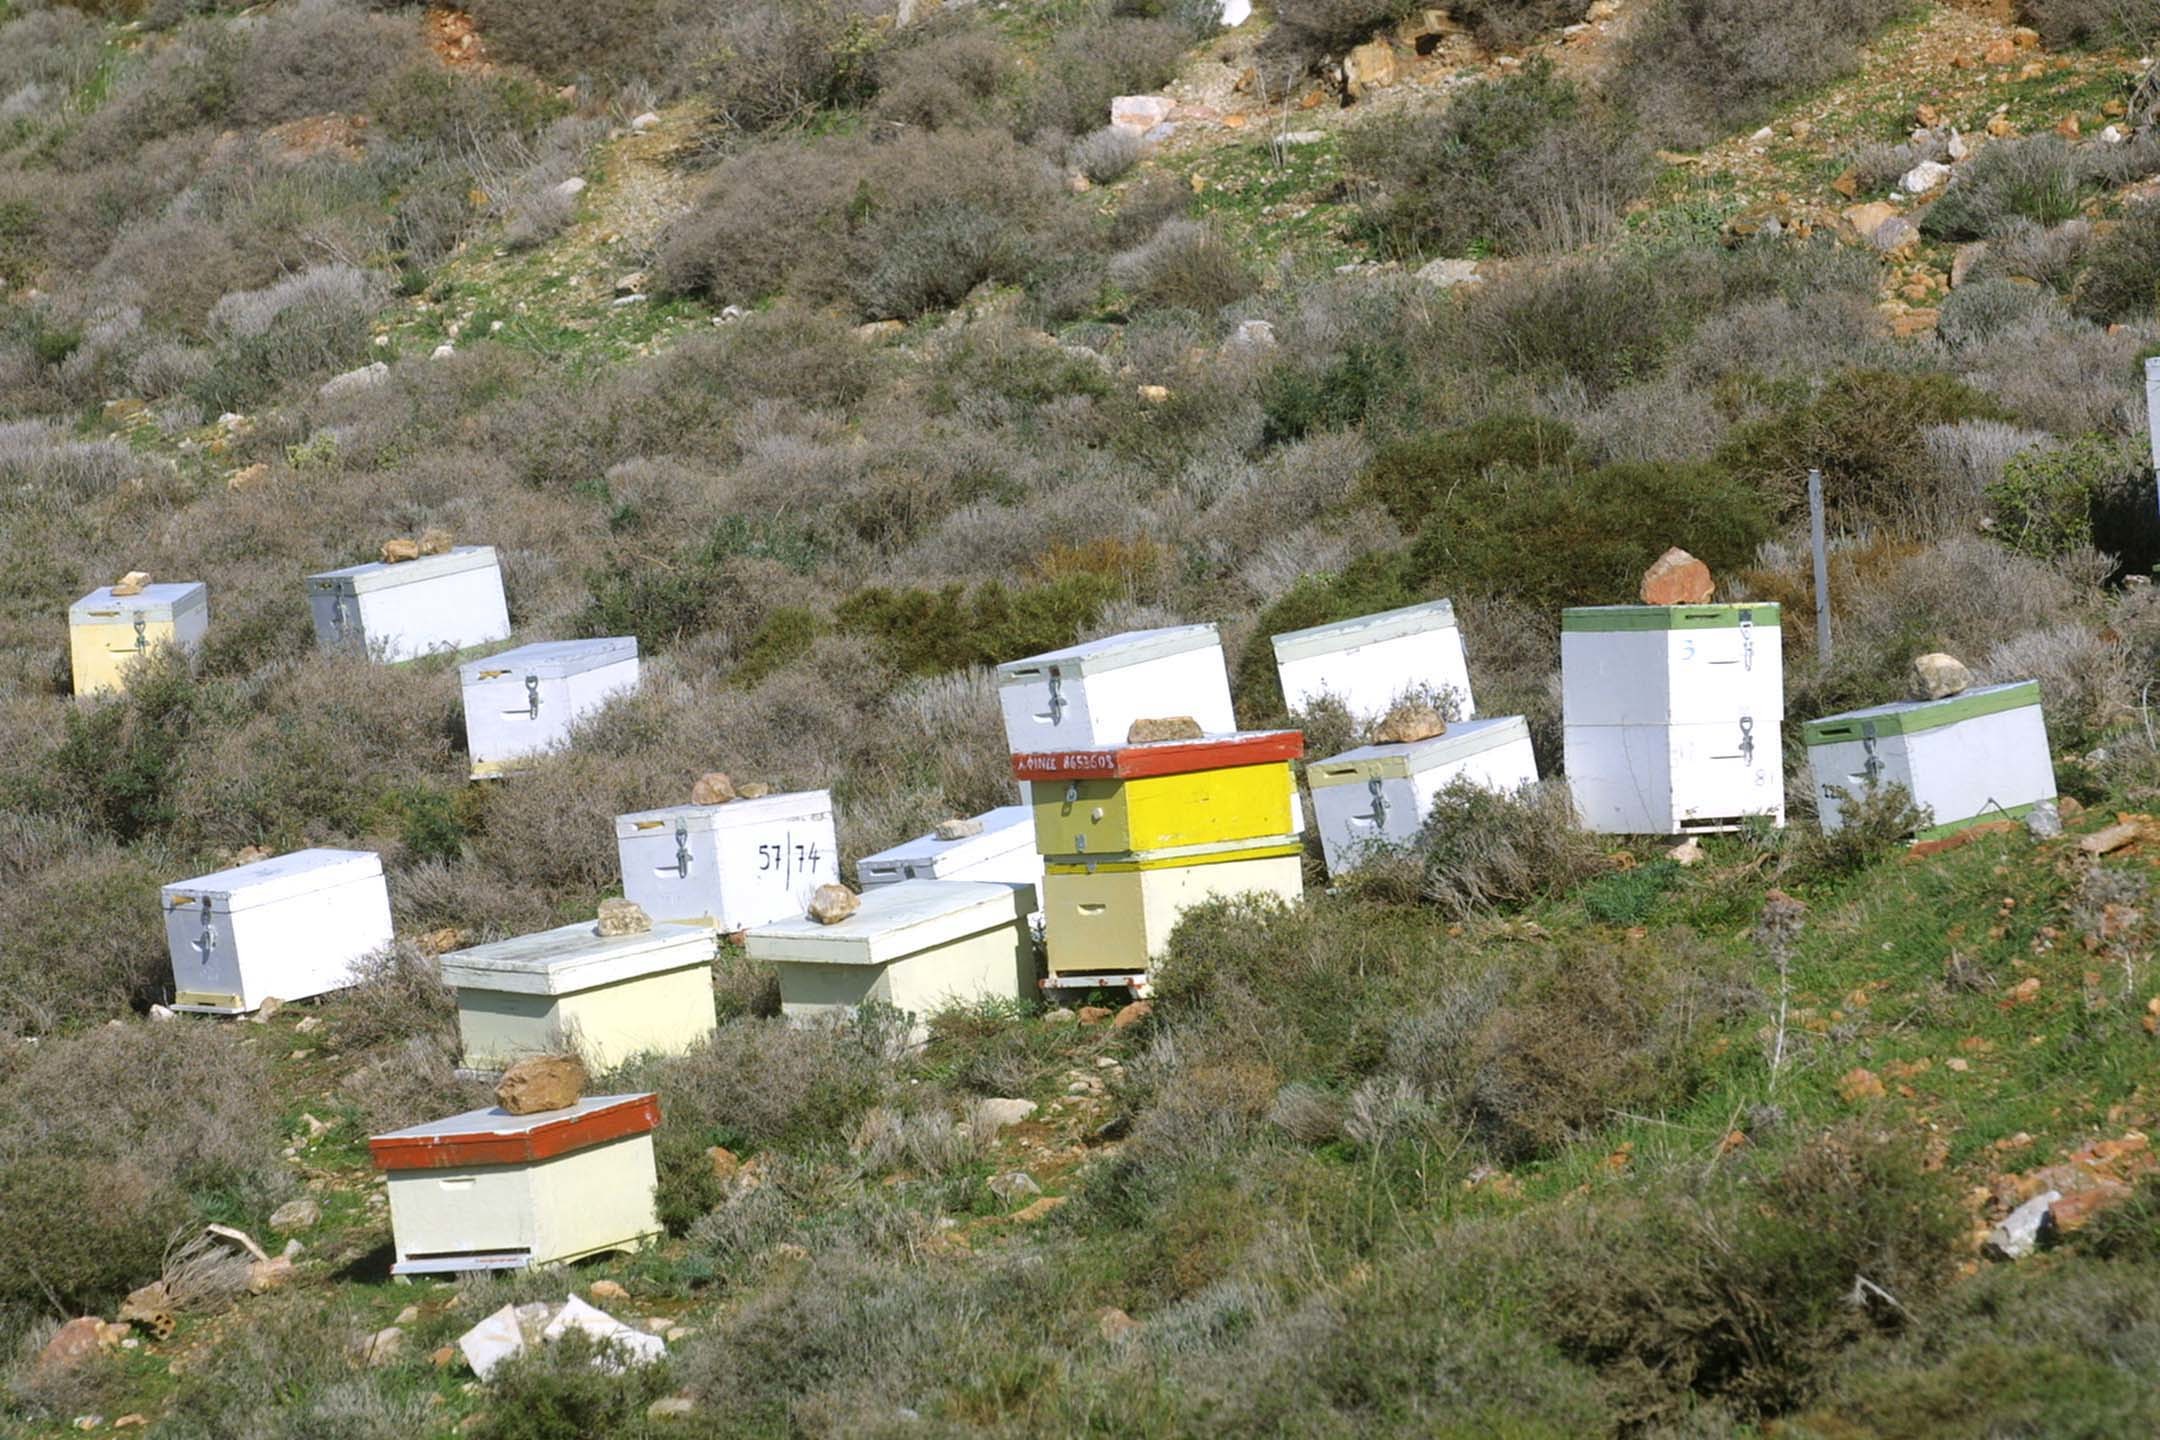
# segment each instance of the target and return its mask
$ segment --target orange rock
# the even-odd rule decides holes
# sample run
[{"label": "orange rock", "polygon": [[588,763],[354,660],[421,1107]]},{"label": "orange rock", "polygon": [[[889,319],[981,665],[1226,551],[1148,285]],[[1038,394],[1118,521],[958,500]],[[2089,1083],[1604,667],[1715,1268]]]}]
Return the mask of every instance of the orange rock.
[{"label": "orange rock", "polygon": [[1682,549],[1674,547],[1664,552],[1644,574],[1640,592],[1643,604],[1658,606],[1677,606],[1707,603],[1715,593],[1714,580],[1706,564]]},{"label": "orange rock", "polygon": [[2081,127],[2077,115],[2073,114],[2064,117],[2054,128],[2057,134],[2070,139],[2078,138],[2081,133]]},{"label": "orange rock", "polygon": [[1138,1024],[1152,1014],[1152,1002],[1143,999],[1131,1002],[1119,1009],[1113,1018],[1111,1026],[1115,1029],[1125,1029]]},{"label": "orange rock", "polygon": [[1863,1067],[1855,1067],[1839,1079],[1838,1090],[1840,1096],[1849,1103],[1858,1104],[1868,1100],[1884,1098],[1887,1092],[1879,1077]]},{"label": "orange rock", "polygon": [[1079,1021],[1084,1025],[1098,1024],[1112,1017],[1113,1012],[1106,1007],[1094,1006],[1083,1006],[1077,1012]]},{"label": "orange rock", "polygon": [[1981,62],[1990,66],[2006,65],[2016,60],[2018,47],[2014,40],[2005,38],[1987,47],[1981,54]]}]

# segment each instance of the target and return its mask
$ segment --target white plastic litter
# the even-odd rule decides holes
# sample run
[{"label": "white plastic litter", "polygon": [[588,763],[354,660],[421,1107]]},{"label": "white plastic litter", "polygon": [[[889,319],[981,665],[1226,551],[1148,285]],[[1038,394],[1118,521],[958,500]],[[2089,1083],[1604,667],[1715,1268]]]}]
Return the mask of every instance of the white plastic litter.
[{"label": "white plastic litter", "polygon": [[[648,1364],[666,1356],[666,1345],[662,1337],[635,1329],[572,1295],[543,1332],[543,1340],[554,1341],[574,1327],[600,1342],[616,1345],[622,1357],[634,1365]],[[612,1374],[621,1367],[611,1355],[596,1358],[597,1367]]]}]

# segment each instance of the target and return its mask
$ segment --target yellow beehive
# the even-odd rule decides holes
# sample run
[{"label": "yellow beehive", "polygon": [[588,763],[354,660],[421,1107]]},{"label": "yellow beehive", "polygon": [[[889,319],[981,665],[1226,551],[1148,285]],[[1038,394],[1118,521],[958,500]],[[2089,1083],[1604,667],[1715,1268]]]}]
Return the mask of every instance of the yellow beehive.
[{"label": "yellow beehive", "polygon": [[1015,777],[1031,783],[1037,848],[1046,856],[1096,857],[1260,840],[1296,830],[1295,786],[1287,763],[1302,751],[1302,737],[1295,732],[1259,732],[1189,741],[1176,741],[1015,756]]},{"label": "yellow beehive", "polygon": [[74,691],[79,698],[124,687],[126,667],[163,644],[191,654],[198,649],[207,630],[206,586],[200,582],[147,584],[135,595],[115,595],[111,587],[101,587],[74,603],[69,610],[70,650]]},{"label": "yellow beehive", "polygon": [[1303,893],[1302,845],[1293,836],[1281,835],[1260,843],[1250,841],[1102,858],[1090,864],[1061,859],[1046,866],[1043,909],[1049,969],[1052,975],[1142,973],[1163,954],[1175,925],[1187,910],[1214,899],[1257,893],[1295,902]]}]

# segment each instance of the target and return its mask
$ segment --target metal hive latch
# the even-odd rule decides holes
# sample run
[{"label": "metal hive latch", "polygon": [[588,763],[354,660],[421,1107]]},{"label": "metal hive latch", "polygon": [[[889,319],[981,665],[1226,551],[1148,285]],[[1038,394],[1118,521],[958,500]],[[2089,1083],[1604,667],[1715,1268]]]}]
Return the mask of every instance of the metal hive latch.
[{"label": "metal hive latch", "polygon": [[333,605],[330,618],[333,633],[337,638],[342,638],[346,629],[348,619],[343,591],[334,593]]},{"label": "metal hive latch", "polygon": [[1049,674],[1049,706],[1052,723],[1056,724],[1061,722],[1066,706],[1062,693],[1062,679],[1059,671],[1053,667]]},{"label": "metal hive latch", "polygon": [[1754,721],[1752,717],[1742,716],[1739,723],[1741,732],[1740,752],[1745,762],[1751,764],[1755,756]]},{"label": "metal hive latch", "polygon": [[1870,789],[1876,788],[1885,767],[1877,751],[1877,729],[1874,720],[1863,721],[1862,742],[1866,758],[1863,768]]},{"label": "metal hive latch", "polygon": [[146,632],[146,619],[143,612],[137,610],[133,617],[133,626],[135,638],[135,648],[139,653],[148,650],[148,642]]},{"label": "metal hive latch", "polygon": [[1384,796],[1384,782],[1379,776],[1368,778],[1368,788],[1371,799],[1372,809],[1369,817],[1372,821],[1376,830],[1384,829],[1386,814],[1389,808]]},{"label": "metal hive latch", "polygon": [[537,719],[540,713],[541,703],[539,692],[539,677],[535,674],[530,674],[525,677],[525,688],[527,696],[529,718]]},{"label": "metal hive latch", "polygon": [[207,895],[201,899],[200,930],[195,946],[203,963],[207,964],[212,954],[217,949],[217,937],[212,916],[211,901]]},{"label": "metal hive latch", "polygon": [[1738,612],[1738,626],[1741,638],[1743,666],[1744,670],[1751,671],[1754,654],[1752,635],[1754,624],[1752,610],[1743,609]]},{"label": "metal hive latch", "polygon": [[687,878],[690,871],[692,858],[688,842],[688,833],[686,821],[678,818],[675,827],[674,835],[676,843],[676,870],[679,878]]}]

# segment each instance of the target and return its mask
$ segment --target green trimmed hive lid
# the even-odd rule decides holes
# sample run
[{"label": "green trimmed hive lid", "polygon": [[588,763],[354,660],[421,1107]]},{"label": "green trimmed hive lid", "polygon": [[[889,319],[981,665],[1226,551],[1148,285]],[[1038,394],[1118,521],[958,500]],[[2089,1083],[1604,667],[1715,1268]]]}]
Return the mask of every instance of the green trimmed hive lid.
[{"label": "green trimmed hive lid", "polygon": [[1901,702],[1847,712],[1806,722],[1802,730],[1807,747],[1862,740],[1871,732],[1876,737],[1915,734],[1990,715],[2042,704],[2038,683],[2030,680],[1976,688],[1943,699]]},{"label": "green trimmed hive lid", "polygon": [[1775,602],[1673,606],[1632,605],[1570,608],[1563,611],[1563,633],[1614,633],[1737,628],[1744,623],[1756,626],[1778,626],[1781,622],[1781,607]]}]

